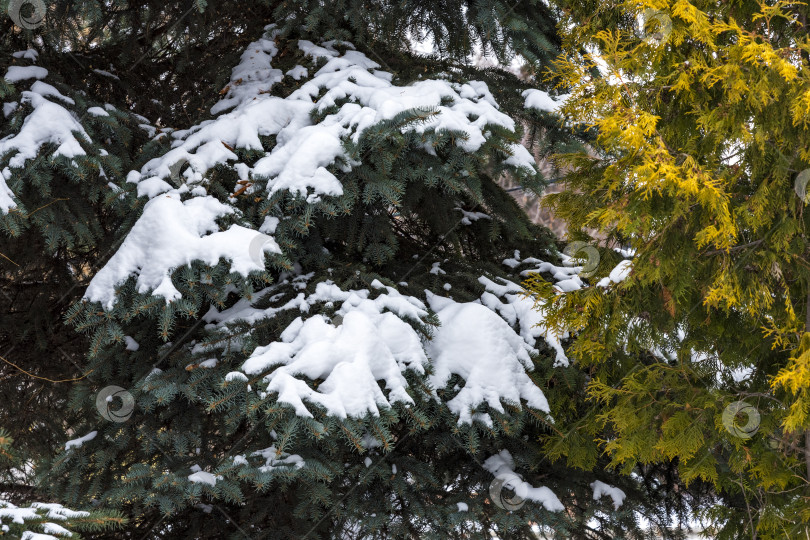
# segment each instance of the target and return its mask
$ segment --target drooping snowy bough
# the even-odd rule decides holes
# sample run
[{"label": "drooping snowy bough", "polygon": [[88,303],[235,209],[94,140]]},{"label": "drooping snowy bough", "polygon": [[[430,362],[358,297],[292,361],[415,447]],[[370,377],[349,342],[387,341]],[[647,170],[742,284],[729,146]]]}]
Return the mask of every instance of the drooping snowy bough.
[{"label": "drooping snowy bough", "polygon": [[[0,492],[0,537],[24,540],[57,540],[67,538],[78,540],[85,538],[82,533],[98,533],[115,528],[126,522],[118,513],[106,511],[78,511],[53,502],[14,503],[6,499],[6,493]],[[16,493],[14,499],[18,498],[21,493]]]},{"label": "drooping snowy bough", "polygon": [[[223,98],[212,110],[216,117],[192,128],[170,133],[172,149],[127,177],[141,195],[151,199],[119,250],[92,280],[85,297],[112,309],[119,300],[119,287],[134,279],[136,292],[163,297],[167,303],[184,297],[173,283],[177,269],[198,260],[213,268],[222,259],[233,273],[246,279],[266,271],[265,255],[281,255],[284,241],[279,228],[301,216],[284,212],[279,203],[267,209],[260,227],[250,227],[238,203],[243,195],[264,202],[280,192],[306,205],[305,214],[327,213],[343,201],[345,187],[340,178],[366,159],[358,152],[363,135],[389,125],[398,136],[409,135],[428,156],[439,157],[434,148],[447,145],[471,161],[461,173],[476,169],[473,156],[494,145],[502,152],[499,161],[486,161],[493,170],[509,170],[524,177],[536,174],[533,158],[522,145],[504,142],[496,133],[515,130],[515,122],[502,112],[484,83],[432,79],[399,86],[392,82],[393,76],[349,44],[297,42],[298,53],[310,63],[289,68],[287,75],[298,87],[283,98],[271,91],[285,79],[285,73],[272,65],[279,52],[272,26],[266,37],[248,46]],[[377,406],[390,407],[392,401],[411,402],[401,370],[422,374],[431,366],[430,386],[442,388],[454,374],[471,384],[449,403],[462,422],[471,422],[471,412],[483,403],[502,411],[501,400],[519,405],[522,401],[543,412],[550,411],[541,390],[527,376],[536,339],[542,336],[531,300],[521,297],[521,289],[513,280],[499,286],[482,276],[493,290],[484,293],[485,302],[461,303],[426,293],[440,324],[434,331],[419,332],[411,326],[430,325],[426,303],[375,280],[364,290],[342,290],[331,281],[315,281],[314,295],[300,294],[279,308],[247,308],[248,299],[217,313],[215,306],[205,317],[221,326],[242,320],[256,322],[276,315],[279,309],[307,311],[317,303],[331,304],[339,324],[319,314],[297,318],[280,335],[280,340],[255,349],[241,370],[253,377],[278,366],[263,379],[267,392],[275,392],[301,415],[312,416],[303,401],[323,406],[328,414],[343,418],[379,413]],[[220,166],[238,175],[230,198],[211,193],[210,172]],[[253,293],[253,303],[271,297],[281,284]],[[565,357],[556,338],[547,336],[562,362]],[[467,191],[475,191],[474,180],[457,194],[463,203]],[[323,380],[318,391],[311,389],[303,380]],[[236,222],[224,227],[220,219],[228,216]],[[299,278],[297,285],[303,289],[310,281]],[[376,383],[385,380],[386,397]],[[486,413],[478,417],[491,425]]]},{"label": "drooping snowy bough", "polygon": [[0,534],[24,540],[57,540],[61,538],[74,536],[72,532],[63,526],[64,522],[69,519],[84,518],[91,516],[89,512],[74,511],[57,504],[35,503],[30,506],[21,507],[0,499]]}]

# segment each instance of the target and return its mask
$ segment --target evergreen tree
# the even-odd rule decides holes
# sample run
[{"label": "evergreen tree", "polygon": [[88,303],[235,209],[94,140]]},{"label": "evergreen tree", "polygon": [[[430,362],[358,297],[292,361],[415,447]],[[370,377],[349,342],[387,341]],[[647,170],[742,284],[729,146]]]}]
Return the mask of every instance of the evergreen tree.
[{"label": "evergreen tree", "polygon": [[[87,303],[75,305],[66,319],[91,337],[89,376],[76,384],[75,407],[90,409],[87,443],[66,451],[48,469],[65,500],[80,502],[88,497],[129,509],[139,528],[180,527],[194,537],[240,536],[239,527],[259,537],[356,536],[360,537],[459,536],[490,529],[531,536],[530,519],[562,534],[584,526],[585,514],[567,518],[554,488],[590,500],[596,478],[586,474],[573,483],[534,460],[525,465],[551,486],[529,490],[536,503],[518,515],[504,512],[487,500],[493,475],[508,474],[532,454],[530,441],[553,423],[546,398],[524,370],[534,368],[543,331],[533,327],[529,300],[520,298],[517,269],[524,259],[512,261],[518,248],[541,256],[551,244],[494,180],[506,171],[539,188],[540,180],[510,118],[499,111],[486,86],[451,75],[429,74],[407,87],[350,45],[287,40],[274,27],[245,50],[212,120],[173,135],[172,149],[128,178],[149,201],[118,252],[94,278],[86,292]],[[93,408],[100,386],[113,383],[129,390],[139,407],[126,422],[100,424]],[[566,363],[559,341],[547,336],[552,348],[546,363]],[[572,271],[541,263],[563,281]],[[633,529],[632,512],[615,518]],[[473,349],[464,347],[470,333],[479,336]],[[218,518],[213,522],[198,518],[208,512]]]},{"label": "evergreen tree", "polygon": [[[534,538],[538,531],[565,538],[653,536],[638,522],[641,515],[674,538],[682,533],[665,530],[685,509],[677,473],[669,462],[637,469],[637,476],[616,477],[589,444],[582,445],[591,462],[585,469],[552,464],[536,443],[587,406],[579,392],[589,374],[569,363],[561,335],[548,331],[517,283],[534,272],[565,291],[583,284],[547,232],[533,225],[496,181],[507,175],[536,193],[545,183],[521,140],[526,133],[539,155],[578,144],[583,136],[568,133],[551,109],[531,104],[551,97],[501,69],[479,70],[465,62],[477,40],[505,61],[517,52],[529,61],[527,73],[540,73],[558,51],[551,9],[539,2],[516,7],[487,2],[305,5],[214,3],[117,3],[58,2],[51,5],[43,32],[12,30],[2,35],[8,53],[32,43],[42,54],[23,52],[6,69],[3,103],[12,104],[2,136],[4,254],[25,264],[32,279],[4,269],[11,288],[36,282],[29,295],[66,303],[85,297],[64,313],[60,337],[78,330],[75,348],[89,353],[74,377],[59,377],[58,365],[27,360],[10,367],[9,396],[34,377],[55,409],[64,406],[65,392],[54,381],[70,378],[71,407],[44,426],[31,409],[15,435],[21,441],[32,424],[48,436],[28,443],[38,475],[32,482],[68,505],[123,511],[131,521],[113,537],[464,537],[492,532],[509,538]],[[424,58],[408,52],[408,38],[419,32],[433,38],[441,54]],[[26,321],[2,330],[11,339],[37,335],[37,325]],[[22,147],[30,128],[47,128],[48,137]],[[46,206],[59,194],[77,205]],[[63,116],[41,120],[40,105]],[[509,489],[529,501],[519,509]],[[56,267],[58,280],[39,279]],[[510,480],[500,495],[494,480]]]},{"label": "evergreen tree", "polygon": [[[133,187],[125,184],[125,174],[149,149],[147,132],[138,125],[144,122],[129,113],[95,101],[61,81],[58,73],[52,73],[39,65],[38,51],[31,49],[4,56],[0,89],[4,120],[0,127],[0,254],[0,303],[2,307],[0,385],[3,397],[19,395],[22,399],[4,399],[0,420],[10,430],[19,451],[32,456],[47,454],[60,445],[74,418],[66,411],[70,383],[83,377],[87,341],[63,325],[63,317],[68,307],[80,299],[89,277],[111,256],[120,239],[115,236],[118,228],[131,226],[141,201],[136,198]],[[43,411],[62,409],[65,415],[43,415]]]},{"label": "evergreen tree", "polygon": [[702,514],[716,538],[799,538],[809,533],[810,417],[807,368],[810,313],[805,206],[808,171],[808,67],[807,6],[796,3],[639,2],[635,3],[568,4],[564,41],[568,59],[560,64],[560,77],[571,95],[562,111],[571,123],[592,129],[598,138],[591,151],[559,155],[559,163],[570,168],[568,191],[549,197],[551,208],[568,221],[574,239],[593,244],[578,254],[598,266],[585,288],[560,294],[539,278],[530,282],[550,328],[576,333],[569,352],[591,377],[588,387],[593,406],[547,437],[544,447],[589,470],[601,451],[609,454],[612,466],[629,473],[640,466],[674,462],[685,484],[711,483],[714,492]]},{"label": "evergreen tree", "polygon": [[[0,538],[19,538],[37,540],[48,540],[58,537],[69,537],[81,540],[80,532],[95,533],[118,529],[127,522],[116,511],[75,511],[58,504],[38,502],[27,506],[16,506],[12,500],[0,497]],[[18,471],[21,464],[21,457],[18,450],[12,447],[13,441],[6,430],[0,429],[0,463],[16,467]],[[25,498],[18,491],[11,499]]]}]

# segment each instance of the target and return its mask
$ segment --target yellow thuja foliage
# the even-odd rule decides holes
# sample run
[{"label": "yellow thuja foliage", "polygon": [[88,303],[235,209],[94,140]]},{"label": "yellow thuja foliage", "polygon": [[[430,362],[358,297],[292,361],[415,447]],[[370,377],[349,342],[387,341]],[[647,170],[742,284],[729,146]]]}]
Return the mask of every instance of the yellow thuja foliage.
[{"label": "yellow thuja foliage", "polygon": [[773,379],[772,386],[785,388],[795,399],[790,405],[790,411],[784,422],[785,428],[791,431],[796,431],[801,429],[809,423],[810,417],[810,333],[804,333],[800,345],[793,353],[789,362]]},{"label": "yellow thuja foliage", "polygon": [[[621,283],[561,293],[538,276],[526,282],[551,330],[572,332],[569,353],[591,378],[587,388],[594,410],[550,437],[545,448],[569,448],[558,455],[573,460],[572,440],[591,439],[625,473],[639,465],[677,461],[682,480],[714,483],[722,504],[706,510],[719,526],[718,537],[750,536],[755,529],[761,538],[805,537],[810,519],[810,435],[810,327],[810,212],[806,211],[802,173],[810,166],[810,10],[804,2],[731,2],[642,0],[622,2],[556,2],[567,16],[561,25],[567,54],[559,60],[554,76],[569,97],[562,111],[569,125],[589,131],[594,139],[590,151],[556,156],[559,165],[569,172],[566,190],[546,197],[549,207],[568,222],[571,240],[585,240],[601,247],[600,267],[590,284],[607,275],[621,258],[616,247],[633,252],[632,273]],[[731,404],[740,400],[757,411],[755,435],[741,437],[735,422],[746,420]],[[591,464],[595,451],[579,452],[582,467]]]}]

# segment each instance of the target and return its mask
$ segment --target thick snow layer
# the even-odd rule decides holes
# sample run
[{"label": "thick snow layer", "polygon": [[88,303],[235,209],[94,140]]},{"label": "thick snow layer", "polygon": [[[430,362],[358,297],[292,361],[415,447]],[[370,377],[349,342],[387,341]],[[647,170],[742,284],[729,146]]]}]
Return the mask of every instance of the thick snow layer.
[{"label": "thick snow layer", "polygon": [[28,49],[24,51],[20,51],[12,53],[12,56],[17,59],[27,59],[32,61],[36,61],[38,59],[39,53],[36,49]]},{"label": "thick snow layer", "polygon": [[209,196],[182,200],[178,189],[149,201],[140,217],[117,252],[92,280],[85,294],[85,298],[103,303],[109,309],[115,302],[115,287],[132,275],[137,275],[137,288],[140,293],[152,292],[170,301],[182,297],[171,281],[171,271],[198,259],[212,266],[221,258],[229,259],[233,271],[246,275],[250,272],[264,270],[264,252],[280,253],[280,248],[272,239],[253,230],[235,224],[222,232],[216,222],[217,218],[233,212],[232,208]]},{"label": "thick snow layer", "polygon": [[298,65],[293,68],[287,71],[286,75],[292,78],[297,81],[304,77],[308,77],[308,70],[302,66]]},{"label": "thick snow layer", "polygon": [[436,262],[432,264],[432,269],[431,267],[430,273],[436,275],[444,275],[447,273],[442,269],[440,267],[440,262]]},{"label": "thick snow layer", "polygon": [[540,388],[526,374],[534,368],[529,354],[533,350],[504,320],[491,310],[477,303],[457,303],[450,299],[439,297],[427,292],[431,307],[437,314],[442,323],[426,346],[435,372],[428,379],[435,390],[444,389],[452,375],[459,375],[464,381],[463,386],[447,404],[451,411],[459,416],[459,423],[472,423],[474,410],[483,403],[500,412],[505,412],[501,400],[520,406],[522,399],[532,408],[546,412],[550,411],[548,403]]},{"label": "thick snow layer", "polygon": [[[256,349],[240,369],[252,377],[261,376],[260,394],[278,393],[278,401],[289,404],[301,416],[313,416],[311,405],[320,405],[328,414],[342,418],[375,414],[397,402],[413,404],[404,374],[407,369],[423,376],[429,364],[434,372],[427,381],[435,391],[445,389],[452,374],[459,376],[464,384],[448,403],[450,410],[458,415],[460,423],[491,422],[489,415],[472,413],[477,406],[484,404],[504,413],[504,402],[548,412],[549,406],[542,392],[526,374],[533,369],[530,354],[533,350],[497,313],[477,303],[460,304],[448,299],[429,295],[431,307],[438,315],[442,325],[433,330],[432,339],[420,336],[408,322],[424,321],[428,309],[419,299],[407,296],[375,280],[370,286],[380,294],[373,298],[372,290],[342,290],[330,281],[319,282],[311,294],[300,293],[282,305],[263,309],[254,309],[246,299],[227,310],[219,311],[212,308],[204,319],[212,324],[222,325],[240,320],[255,323],[285,310],[295,310],[307,315],[316,303],[331,305],[336,311],[330,318],[323,314],[297,317],[281,335],[280,340]],[[272,297],[279,287],[292,284],[287,280],[256,294],[254,300]],[[312,275],[305,275],[291,281],[303,286]],[[231,372],[226,378],[233,380],[244,377],[241,372]],[[310,384],[317,380],[324,381],[315,388]],[[198,353],[211,352],[199,347]]]},{"label": "thick snow layer", "polygon": [[[330,43],[299,42],[299,47],[307,56],[324,59],[320,69],[294,70],[303,82],[287,99],[269,95],[268,90],[285,76],[271,64],[278,51],[270,33],[247,48],[233,74],[224,98],[212,111],[217,117],[189,129],[173,132],[172,150],[129,174],[126,181],[137,185],[138,194],[151,199],[119,250],[92,280],[84,296],[111,309],[116,299],[115,288],[134,277],[137,290],[177,301],[181,295],[170,279],[173,271],[196,260],[212,265],[225,258],[233,271],[243,274],[264,269],[264,253],[281,253],[273,236],[281,218],[269,216],[257,231],[234,225],[222,231],[218,219],[236,212],[231,205],[206,194],[203,174],[216,165],[230,163],[242,181],[261,176],[268,178],[268,192],[286,190],[306,196],[310,201],[343,192],[335,171],[353,166],[345,153],[346,141],[357,141],[364,130],[411,108],[429,108],[435,112],[426,122],[402,128],[418,131],[447,129],[467,133],[456,142],[464,151],[475,152],[487,141],[492,124],[514,130],[514,120],[500,112],[485,83],[458,84],[443,80],[427,80],[396,87],[390,74],[378,70],[379,65],[351,47],[340,52]],[[410,405],[417,390],[408,387],[406,371],[426,377],[428,365],[434,369],[428,381],[437,396],[454,374],[463,381],[448,404],[461,423],[493,422],[489,415],[473,411],[483,404],[503,413],[506,402],[549,412],[544,394],[530,379],[532,345],[543,332],[535,327],[531,302],[519,301],[513,285],[503,287],[502,296],[488,291],[490,302],[460,304],[433,296],[430,303],[442,323],[430,340],[415,329],[428,323],[428,308],[421,302],[375,280],[367,290],[343,290],[330,281],[318,282],[312,293],[305,283],[313,276],[281,277],[281,284],[266,289],[221,311],[211,307],[204,318],[210,328],[241,320],[252,323],[291,309],[301,313],[276,341],[257,348],[238,371],[227,373],[225,383],[249,382],[260,395],[275,394],[302,416],[314,416],[317,407],[338,418],[374,415],[394,404]],[[533,157],[521,146],[515,146],[510,164],[533,169]],[[252,166],[238,161],[235,148],[267,151]],[[282,286],[302,291],[284,303],[273,301]],[[275,145],[268,151],[259,137],[275,136]],[[484,213],[465,213],[466,220],[489,219]],[[254,308],[258,299],[270,299],[271,308]],[[313,110],[328,114],[313,125]],[[213,351],[200,346],[193,351],[210,357]],[[431,272],[445,274],[437,262]],[[327,305],[312,316],[315,304]]]},{"label": "thick snow layer", "polygon": [[[63,156],[70,158],[86,154],[73,134],[77,132],[89,142],[89,137],[81,125],[68,110],[56,103],[45,98],[42,94],[32,90],[22,92],[22,101],[31,105],[34,110],[24,121],[21,129],[16,135],[0,140],[0,155],[10,152],[16,151],[15,155],[10,159],[9,164],[10,168],[22,168],[27,160],[35,158],[41,147],[45,144],[51,143],[57,146],[54,156]],[[46,91],[49,84],[38,88],[39,92]]]},{"label": "thick snow layer", "polygon": [[229,382],[232,381],[242,381],[247,382],[249,379],[244,373],[235,371],[233,372],[229,372],[225,377],[225,381]]},{"label": "thick snow layer", "polygon": [[22,524],[27,520],[34,520],[40,517],[37,513],[35,508],[30,507],[26,508],[20,508],[6,501],[0,500],[0,523],[6,520],[9,520],[14,523]]},{"label": "thick snow layer", "polygon": [[38,94],[44,97],[54,97],[70,105],[75,105],[75,101],[73,99],[63,95],[56,88],[49,84],[39,81],[37,81],[31,86],[30,91]]},{"label": "thick snow layer", "polygon": [[[172,149],[127,176],[127,182],[137,184],[138,195],[152,199],[120,250],[92,281],[85,297],[109,307],[114,303],[115,287],[131,276],[137,276],[138,290],[174,300],[181,296],[170,280],[171,270],[196,260],[214,262],[222,257],[232,261],[234,271],[242,273],[263,269],[263,257],[257,256],[252,232],[235,226],[226,231],[216,231],[213,220],[231,211],[228,206],[204,195],[203,176],[215,165],[230,163],[243,181],[256,177],[268,178],[268,192],[286,191],[303,195],[312,203],[327,195],[342,195],[343,185],[328,167],[351,168],[346,151],[347,140],[357,141],[366,129],[411,108],[435,111],[426,121],[403,128],[422,133],[430,129],[466,132],[456,143],[466,151],[477,151],[490,135],[488,126],[495,125],[514,130],[515,122],[500,111],[485,83],[473,81],[462,85],[442,80],[424,80],[405,86],[394,86],[391,74],[379,70],[379,65],[351,47],[341,54],[329,41],[320,45],[300,40],[299,47],[307,56],[324,59],[327,63],[311,76],[305,68],[293,71],[303,82],[287,99],[269,95],[269,90],[285,76],[271,64],[277,53],[272,25],[265,37],[249,45],[234,69],[224,99],[211,110],[217,117],[186,130],[174,131]],[[260,137],[275,136],[276,144],[251,167],[238,161],[234,148],[265,151]],[[524,147],[515,144],[507,165],[534,170],[534,159]],[[278,221],[263,224],[264,252],[280,252],[272,237]],[[312,112],[334,108],[319,124],[313,124]],[[186,183],[176,191],[167,180],[180,176]],[[191,200],[179,201],[184,189],[197,196]],[[0,185],[0,204],[14,204],[6,198]],[[466,216],[467,220],[484,218],[484,214]]]},{"label": "thick snow layer", "polygon": [[48,75],[48,70],[44,68],[36,66],[10,66],[7,71],[4,77],[5,80],[12,84],[26,80],[33,79],[45,79]]},{"label": "thick snow layer", "polygon": [[[478,281],[487,288],[480,300],[483,305],[498,313],[511,325],[517,325],[521,336],[527,343],[533,346],[538,338],[543,338],[556,352],[555,366],[568,366],[569,362],[560,340],[566,338],[566,334],[558,335],[548,330],[544,324],[545,313],[541,306],[536,306],[533,299],[525,295],[525,291],[518,285],[503,278],[499,278],[500,283],[496,283],[488,278],[481,276]],[[550,267],[557,268],[547,263],[541,263]]]},{"label": "thick snow layer", "polygon": [[127,352],[128,351],[134,351],[132,352],[139,350],[140,346],[138,342],[133,338],[130,336],[125,336],[124,338]]},{"label": "thick snow layer", "polygon": [[567,95],[561,96],[556,100],[547,93],[541,90],[535,89],[528,89],[523,92],[522,95],[525,99],[524,106],[526,108],[531,108],[547,112],[557,112],[565,103],[568,97]]},{"label": "thick snow layer", "polygon": [[106,117],[110,115],[107,111],[100,107],[92,107],[87,109],[87,113],[93,115],[93,116]]},{"label": "thick snow layer", "polygon": [[57,524],[47,522],[42,524],[43,529],[44,533],[49,535],[68,536],[72,536],[69,530]]},{"label": "thick snow layer", "polygon": [[[322,88],[328,91],[316,101],[319,112],[334,105],[339,100],[349,98],[356,102],[343,105],[337,117],[342,117],[344,125],[356,126],[351,138],[356,141],[364,129],[385,119],[389,119],[406,110],[420,108],[434,108],[439,113],[427,122],[412,129],[422,133],[428,129],[444,129],[464,131],[469,136],[458,143],[464,149],[471,152],[476,150],[485,142],[484,128],[488,123],[514,130],[515,125],[512,119],[497,110],[497,106],[485,84],[480,82],[454,84],[439,80],[426,80],[402,87],[391,84],[388,75],[375,70],[381,67],[361,53],[351,50],[342,55],[327,47],[315,51],[308,42],[302,42],[302,49],[309,50],[311,55],[326,58],[328,63],[316,73],[314,77],[291,95],[290,99],[303,99],[309,101],[317,96]],[[523,164],[533,170],[535,161],[531,160]],[[450,103],[442,106],[442,98]]]},{"label": "thick snow layer", "polygon": [[613,502],[614,508],[616,511],[621,506],[626,496],[626,495],[621,489],[611,486],[600,481],[598,479],[590,484],[590,485],[593,490],[593,499],[597,500],[603,496],[606,495],[610,496]]},{"label": "thick snow layer", "polygon": [[[486,126],[492,124],[514,130],[516,124],[510,117],[500,112],[485,83],[473,81],[466,84],[456,84],[440,80],[424,80],[404,87],[391,84],[392,75],[378,70],[379,65],[359,52],[350,49],[341,55],[329,42],[320,46],[301,40],[298,47],[310,57],[326,59],[327,63],[298,89],[285,99],[269,95],[268,90],[283,78],[283,73],[271,65],[277,50],[270,31],[269,39],[263,38],[249,45],[232,75],[225,98],[211,109],[217,118],[186,130],[174,132],[173,149],[161,157],[147,163],[132,181],[138,182],[169,177],[171,167],[178,163],[187,163],[194,173],[203,174],[215,165],[236,160],[236,155],[227,148],[263,149],[258,136],[276,135],[277,145],[252,168],[247,168],[246,173],[271,178],[268,189],[271,193],[284,189],[317,199],[319,195],[341,195],[343,187],[333,173],[326,169],[340,157],[345,157],[343,143],[347,138],[357,141],[365,129],[409,109],[435,110],[436,114],[423,123],[407,128],[421,133],[433,128],[464,131],[468,135],[457,142],[461,147],[470,152],[478,150],[488,137]],[[525,148],[516,144],[507,164],[534,170],[534,160]],[[316,126],[312,124],[311,113],[335,106],[339,101],[343,104]],[[307,70],[300,65],[287,73],[297,80],[308,76]]]},{"label": "thick snow layer", "polygon": [[0,212],[6,213],[11,209],[16,207],[16,204],[13,199],[14,194],[5,182],[11,178],[11,172],[7,167],[2,171],[0,171]]},{"label": "thick snow layer", "polygon": [[516,496],[542,504],[548,511],[560,511],[564,510],[564,506],[556,495],[548,487],[534,487],[521,479],[514,471],[514,461],[508,450],[503,450],[483,462],[483,468],[498,478],[502,478],[508,481],[508,486],[515,491]]},{"label": "thick snow layer", "polygon": [[240,62],[232,71],[232,75],[224,99],[215,105],[210,112],[215,115],[235,107],[251,100],[261,93],[269,91],[274,84],[281,81],[284,76],[280,70],[272,68],[271,61],[278,51],[274,42],[275,32],[271,30],[267,39],[263,38],[249,45],[241,57]]},{"label": "thick snow layer", "polygon": [[[363,416],[368,413],[379,415],[379,407],[388,408],[394,402],[414,403],[407,391],[407,383],[402,372],[409,368],[423,374],[427,362],[418,333],[399,316],[412,314],[421,317],[428,315],[426,310],[408,301],[394,290],[369,300],[369,291],[343,291],[329,282],[318,283],[313,300],[343,302],[341,307],[331,321],[319,313],[305,320],[299,317],[282,333],[281,340],[257,349],[241,368],[249,375],[257,375],[279,366],[263,378],[268,392],[278,392],[278,402],[290,404],[300,416],[313,416],[304,402],[320,405],[331,415],[342,418]],[[321,383],[315,391],[301,377],[311,380],[322,379]],[[387,394],[382,391],[376,381],[383,381]]]},{"label": "thick snow layer", "polygon": [[[17,206],[13,199],[14,195],[7,183],[11,178],[12,169],[23,168],[28,160],[34,159],[45,144],[53,144],[57,147],[53,155],[71,158],[85,154],[75,134],[89,142],[90,138],[76,118],[64,105],[75,105],[74,100],[60,93],[55,87],[40,80],[46,78],[49,72],[45,69],[35,66],[10,66],[4,78],[13,83],[23,83],[35,78],[28,91],[22,91],[21,102],[29,105],[34,109],[24,120],[19,131],[0,140],[0,155],[10,154],[8,165],[0,175],[0,212],[5,213]],[[8,117],[18,111],[19,103],[3,103],[3,116]],[[36,51],[29,50],[14,53],[15,58],[23,58],[36,61],[37,56]]]}]

